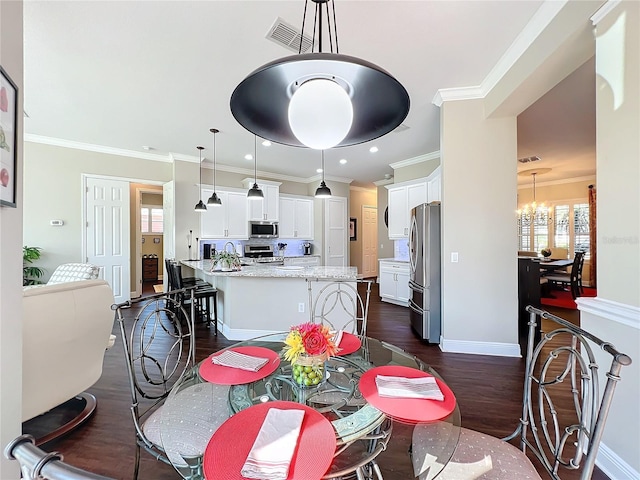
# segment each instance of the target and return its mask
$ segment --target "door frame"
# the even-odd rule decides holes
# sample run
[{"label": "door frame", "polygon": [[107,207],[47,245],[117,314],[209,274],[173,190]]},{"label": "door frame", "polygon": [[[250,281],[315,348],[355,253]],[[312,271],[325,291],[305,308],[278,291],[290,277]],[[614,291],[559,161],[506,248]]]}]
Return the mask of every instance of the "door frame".
[{"label": "door frame", "polygon": [[[156,185],[162,187],[166,182],[162,181],[158,181],[129,177],[123,177],[111,175],[106,175],[86,173],[81,173],[81,256],[83,262],[87,260],[88,251],[87,244],[87,190],[88,186],[87,183],[89,178],[104,180],[124,181],[130,183],[137,183],[145,185]],[[136,211],[136,224],[139,228],[140,220],[139,207]],[[132,296],[136,295],[137,288],[135,292],[129,292]],[[132,233],[130,232],[128,241],[130,242]],[[130,253],[129,263],[131,266],[131,251]],[[130,195],[130,204],[131,202],[131,193]],[[132,220],[129,217],[129,222]],[[137,272],[136,277],[137,280]]]},{"label": "door frame", "polygon": [[[135,289],[132,289],[132,298],[138,297],[142,295],[142,261],[138,262],[137,259],[141,259],[142,243],[141,218],[142,194],[146,193],[151,194],[159,195],[163,198],[163,189],[150,189],[145,187],[153,185],[145,182],[142,187],[135,187],[135,202],[136,206],[135,215],[135,241],[134,258],[136,261],[131,261],[135,266]],[[159,276],[163,278],[163,275],[159,273],[165,271],[159,263],[158,268]]]}]

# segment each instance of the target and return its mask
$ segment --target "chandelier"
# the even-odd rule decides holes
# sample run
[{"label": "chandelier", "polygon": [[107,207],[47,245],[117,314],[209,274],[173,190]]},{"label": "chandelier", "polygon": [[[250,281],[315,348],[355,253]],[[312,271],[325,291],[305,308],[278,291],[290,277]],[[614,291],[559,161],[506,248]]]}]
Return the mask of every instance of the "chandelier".
[{"label": "chandelier", "polygon": [[529,174],[532,176],[533,188],[533,201],[520,209],[517,210],[517,212],[521,225],[525,226],[529,226],[532,224],[541,226],[542,225],[548,225],[550,218],[550,208],[543,203],[538,204],[536,201],[536,175],[546,173],[552,169],[546,168],[548,169],[527,170],[529,171],[520,172],[520,175],[525,175]]},{"label": "chandelier", "polygon": [[[400,125],[409,112],[410,97],[402,84],[386,71],[368,61],[339,53],[334,0],[310,0],[315,6],[312,53],[301,53],[307,7],[309,0],[305,0],[300,50],[298,54],[278,59],[264,65],[250,73],[235,89],[231,96],[230,106],[233,116],[244,128],[261,137],[281,144],[322,150],[334,147],[354,145],[372,140],[388,133]],[[328,32],[330,52],[322,52],[323,18]],[[329,4],[333,10],[330,15]]]}]

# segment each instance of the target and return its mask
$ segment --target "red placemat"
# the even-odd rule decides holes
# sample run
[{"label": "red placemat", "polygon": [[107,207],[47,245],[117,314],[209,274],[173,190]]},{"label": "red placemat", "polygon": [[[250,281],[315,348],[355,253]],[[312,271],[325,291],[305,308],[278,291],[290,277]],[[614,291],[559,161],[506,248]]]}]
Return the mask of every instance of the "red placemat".
[{"label": "red placemat", "polygon": [[213,364],[211,360],[214,356],[220,355],[222,351],[214,353],[202,362],[199,368],[199,372],[202,378],[211,383],[226,385],[236,385],[248,383],[264,378],[274,372],[278,367],[280,363],[280,359],[277,352],[264,347],[255,347],[248,346],[244,347],[235,347],[230,349],[236,352],[256,357],[266,358],[270,361],[256,372],[244,370],[236,368]]},{"label": "red placemat", "polygon": [[306,405],[285,401],[275,401],[252,406],[235,414],[223,423],[214,434],[206,447],[203,457],[205,480],[239,480],[244,479],[240,472],[262,425],[269,408],[305,410],[305,414],[301,428],[297,446],[292,459],[287,480],[319,480],[330,467],[336,448],[336,435],[332,425],[324,416]]},{"label": "red placemat", "polygon": [[444,396],[444,401],[425,399],[382,397],[378,395],[375,379],[377,375],[396,376],[408,378],[415,378],[433,376],[423,371],[405,366],[388,365],[374,368],[365,372],[360,379],[359,388],[364,398],[373,406],[392,417],[405,422],[425,422],[439,420],[449,415],[455,409],[456,399],[450,388],[440,379],[436,378],[437,383]]},{"label": "red placemat", "polygon": [[338,355],[345,355],[353,353],[360,349],[361,345],[361,341],[359,337],[355,335],[349,333],[343,332],[340,343],[338,347],[339,348]]}]

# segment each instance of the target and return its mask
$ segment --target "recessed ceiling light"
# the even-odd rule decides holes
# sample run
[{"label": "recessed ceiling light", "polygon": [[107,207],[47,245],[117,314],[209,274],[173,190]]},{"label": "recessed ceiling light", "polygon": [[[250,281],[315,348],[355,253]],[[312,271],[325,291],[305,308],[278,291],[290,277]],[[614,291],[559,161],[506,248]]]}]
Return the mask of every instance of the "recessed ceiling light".
[{"label": "recessed ceiling light", "polygon": [[322,173],[323,169],[321,168],[317,168],[319,169],[316,169],[317,174],[318,173]]},{"label": "recessed ceiling light", "polygon": [[272,145],[272,143],[268,140],[264,140],[262,143],[263,146],[268,147]]},{"label": "recessed ceiling light", "polygon": [[253,155],[251,154],[247,154],[243,157],[247,160],[253,160]]},{"label": "recessed ceiling light", "polygon": [[375,153],[379,151],[378,147],[374,146],[369,149],[369,150],[371,153]]},{"label": "recessed ceiling light", "polygon": [[339,162],[339,163],[343,165],[347,163],[347,160],[343,158],[344,159],[340,159]]}]

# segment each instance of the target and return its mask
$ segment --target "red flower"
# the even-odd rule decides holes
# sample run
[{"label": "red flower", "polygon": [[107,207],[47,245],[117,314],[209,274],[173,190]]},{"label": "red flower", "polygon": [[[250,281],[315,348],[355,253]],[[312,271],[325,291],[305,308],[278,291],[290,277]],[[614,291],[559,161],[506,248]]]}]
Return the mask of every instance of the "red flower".
[{"label": "red flower", "polygon": [[314,329],[308,331],[304,333],[302,338],[306,353],[310,355],[318,355],[326,351],[327,345],[327,341],[325,336],[318,329]]}]

